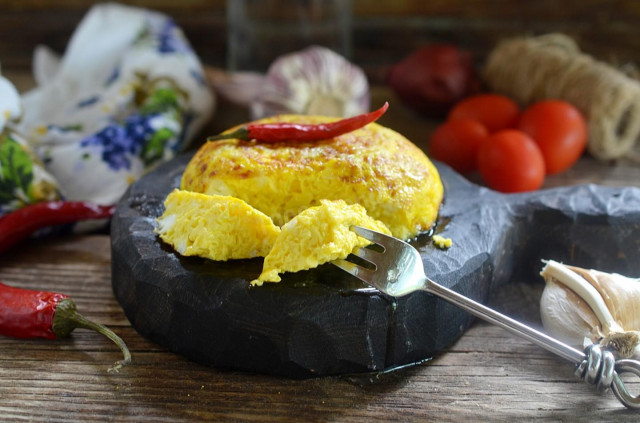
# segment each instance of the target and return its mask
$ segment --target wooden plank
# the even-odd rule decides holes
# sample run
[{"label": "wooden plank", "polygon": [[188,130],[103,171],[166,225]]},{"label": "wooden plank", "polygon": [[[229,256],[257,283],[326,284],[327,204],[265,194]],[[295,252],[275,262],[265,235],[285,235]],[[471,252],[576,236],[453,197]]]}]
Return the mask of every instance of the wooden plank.
[{"label": "wooden plank", "polygon": [[[473,52],[478,61],[482,61],[487,54],[500,40],[509,37],[562,31],[576,39],[583,50],[601,59],[623,64],[640,62],[640,53],[637,47],[638,23],[640,16],[640,4],[630,0],[605,1],[601,0],[567,1],[560,8],[554,0],[535,2],[507,2],[500,0],[482,0],[430,1],[412,0],[372,2],[363,0],[354,0],[353,5],[353,55],[351,59],[367,70],[370,75],[376,76],[379,67],[395,63],[415,49],[427,43],[440,42],[453,43]],[[46,44],[59,52],[63,51],[73,31],[91,5],[100,1],[81,1],[9,0],[0,5],[0,59],[5,67],[26,69],[30,67],[32,52],[37,44]],[[226,66],[226,5],[224,1],[189,0],[185,2],[174,2],[167,0],[138,0],[130,4],[164,12],[173,17],[185,33],[204,63],[219,66]]]},{"label": "wooden plank", "polygon": [[[45,10],[85,10],[95,4],[105,3],[101,0],[3,0],[2,7],[7,10],[32,11]],[[178,2],[174,0],[135,0],[122,2],[131,6],[154,9],[165,10],[186,10],[196,12],[204,10],[223,11],[226,6],[226,0],[182,0]]]},{"label": "wooden plank", "polygon": [[[90,331],[76,330],[68,340],[18,340],[0,337],[0,412],[4,419],[12,421],[66,421],[72,412],[76,421],[185,421],[217,419],[228,421],[333,421],[350,422],[380,419],[387,421],[459,421],[465,419],[476,421],[509,421],[521,419],[588,421],[609,419],[614,414],[619,422],[637,421],[637,414],[623,409],[611,394],[598,395],[593,388],[573,378],[570,364],[493,326],[478,322],[451,348],[429,362],[392,373],[322,378],[298,381],[205,367],[171,353],[139,336],[129,325],[110,291],[109,239],[107,235],[72,236],[25,244],[0,258],[0,281],[25,287],[63,290],[76,299],[80,311],[89,317],[106,324],[122,336],[132,350],[133,364],[117,374],[106,373],[108,365],[121,357],[118,351],[109,341]],[[526,288],[512,289],[508,300],[515,309],[522,300],[531,301],[539,291]],[[640,389],[640,383],[635,381],[629,386],[632,391]],[[504,305],[505,298],[496,297]],[[536,320],[530,313],[526,319]]]},{"label": "wooden plank", "polygon": [[476,18],[489,17],[510,20],[516,19],[524,21],[533,20],[543,20],[564,22],[573,21],[619,22],[624,21],[631,23],[640,17],[640,5],[632,0],[600,0],[568,1],[564,2],[562,7],[558,7],[557,1],[553,0],[522,1],[516,2],[500,0],[433,0],[429,1],[417,0],[373,1],[363,0],[353,0],[353,13],[356,18],[383,17],[395,18],[420,16],[437,17],[447,16],[458,18]]},{"label": "wooden plank", "polygon": [[[545,0],[518,2],[512,2],[501,0],[434,0],[427,2],[420,0],[386,0],[373,2],[369,0],[351,0],[354,19],[378,17],[396,18],[409,17],[437,17],[448,16],[454,18],[468,18],[491,17],[499,19],[520,19],[525,21],[532,19],[556,21],[562,22],[575,21],[608,23],[635,22],[640,16],[640,5],[633,0],[568,0],[563,3],[563,7],[558,7],[557,0]],[[172,0],[135,0],[122,2],[132,6],[181,13],[199,13],[203,12],[222,13],[226,11],[226,0],[183,0],[179,2]],[[3,10],[27,12],[42,11],[84,11],[93,5],[103,3],[103,0],[4,0],[0,6]]]}]

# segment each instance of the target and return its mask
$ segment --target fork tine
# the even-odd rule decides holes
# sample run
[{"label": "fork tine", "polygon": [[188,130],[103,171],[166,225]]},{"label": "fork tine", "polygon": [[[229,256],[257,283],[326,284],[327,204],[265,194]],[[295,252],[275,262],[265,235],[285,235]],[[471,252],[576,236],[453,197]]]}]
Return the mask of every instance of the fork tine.
[{"label": "fork tine", "polygon": [[382,248],[387,255],[394,255],[400,252],[411,252],[411,254],[418,254],[416,250],[408,243],[392,236],[381,233],[365,228],[353,224],[350,229],[362,237],[373,242]]},{"label": "fork tine", "polygon": [[351,230],[360,236],[381,246],[386,247],[387,238],[392,238],[381,233],[362,227],[356,225],[352,225]]},{"label": "fork tine", "polygon": [[376,251],[372,249],[363,247],[353,250],[352,254],[359,257],[364,260],[374,265],[375,265],[376,260],[382,252]]},{"label": "fork tine", "polygon": [[353,263],[342,259],[338,259],[331,262],[331,263],[361,280],[366,283],[370,284],[375,274],[375,270],[366,268]]}]

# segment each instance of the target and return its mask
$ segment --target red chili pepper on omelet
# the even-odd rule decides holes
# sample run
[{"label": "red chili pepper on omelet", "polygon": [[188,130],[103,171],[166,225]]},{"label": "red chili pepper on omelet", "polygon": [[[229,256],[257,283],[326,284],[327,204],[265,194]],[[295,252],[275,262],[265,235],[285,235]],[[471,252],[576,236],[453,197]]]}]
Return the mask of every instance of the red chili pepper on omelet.
[{"label": "red chili pepper on omelet", "polygon": [[112,331],[105,326],[91,321],[77,313],[75,304],[67,295],[58,293],[24,289],[8,286],[0,282],[0,335],[18,338],[38,338],[53,339],[67,337],[76,328],[86,328],[102,334],[114,342],[121,350],[124,356],[123,360],[117,362],[109,371],[117,371],[123,366],[130,363],[131,355],[124,341]]},{"label": "red chili pepper on omelet", "polygon": [[208,137],[208,141],[228,139],[253,140],[268,142],[295,141],[316,141],[333,138],[343,134],[351,132],[377,120],[381,116],[385,113],[388,108],[388,101],[381,108],[375,111],[360,115],[332,122],[319,124],[302,124],[281,122],[281,123],[250,124],[230,133],[226,133],[215,136]]}]

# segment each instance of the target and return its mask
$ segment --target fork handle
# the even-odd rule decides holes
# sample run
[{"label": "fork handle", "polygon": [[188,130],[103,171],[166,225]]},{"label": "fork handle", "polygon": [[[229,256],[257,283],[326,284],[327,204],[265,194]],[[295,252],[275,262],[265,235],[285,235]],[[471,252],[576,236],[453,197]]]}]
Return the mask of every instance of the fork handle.
[{"label": "fork handle", "polygon": [[547,350],[576,364],[576,374],[588,383],[597,384],[599,390],[605,390],[610,387],[622,404],[631,409],[640,409],[640,395],[634,396],[629,393],[620,378],[619,373],[630,372],[640,377],[640,362],[633,360],[620,360],[616,362],[611,353],[600,349],[596,344],[587,348],[586,353],[576,349],[562,342],[460,294],[437,283],[425,277],[424,290],[455,305],[479,318],[503,328]]}]

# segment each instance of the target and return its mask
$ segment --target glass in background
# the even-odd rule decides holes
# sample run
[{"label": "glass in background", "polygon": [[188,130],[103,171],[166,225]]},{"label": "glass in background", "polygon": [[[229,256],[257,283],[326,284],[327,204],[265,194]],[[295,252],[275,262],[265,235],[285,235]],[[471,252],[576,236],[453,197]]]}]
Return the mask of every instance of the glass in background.
[{"label": "glass in background", "polygon": [[284,54],[301,50],[312,45],[320,45],[331,49],[350,60],[351,55],[351,0],[227,0],[228,45],[227,66],[229,71],[266,71],[273,60]]}]

